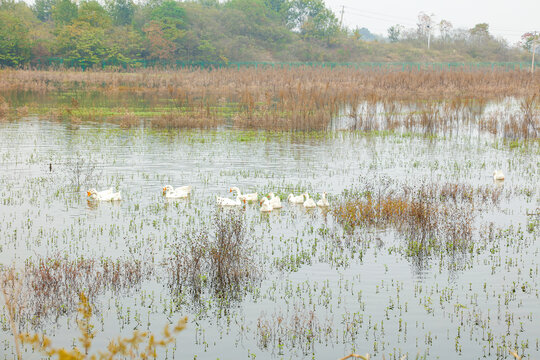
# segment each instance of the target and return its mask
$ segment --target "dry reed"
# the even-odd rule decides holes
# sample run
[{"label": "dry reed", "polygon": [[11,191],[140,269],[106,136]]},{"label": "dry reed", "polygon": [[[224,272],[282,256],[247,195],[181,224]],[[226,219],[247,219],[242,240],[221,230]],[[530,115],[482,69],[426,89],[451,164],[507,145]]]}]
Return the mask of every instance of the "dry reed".
[{"label": "dry reed", "polygon": [[141,261],[117,260],[105,259],[97,260],[80,258],[73,260],[65,259],[58,256],[38,259],[34,262],[27,262],[26,266],[18,277],[22,287],[20,293],[21,300],[18,302],[25,305],[17,310],[18,318],[29,321],[35,325],[39,325],[41,321],[50,316],[57,317],[75,310],[77,304],[72,300],[77,298],[79,293],[84,290],[90,299],[96,298],[99,294],[108,289],[118,293],[125,289],[129,289],[139,284],[154,272],[152,265]]},{"label": "dry reed", "polygon": [[[475,112],[489,100],[513,97],[525,99],[522,105],[522,115],[516,118],[517,123],[508,125],[519,130],[520,138],[538,137],[538,111],[534,100],[540,92],[540,74],[531,75],[520,71],[370,71],[347,68],[335,69],[300,67],[296,68],[232,69],[182,69],[171,71],[148,69],[131,72],[81,71],[70,70],[48,71],[24,70],[2,70],[0,78],[0,94],[23,91],[48,94],[79,90],[84,83],[84,92],[96,91],[112,97],[126,94],[135,98],[147,96],[166,101],[166,106],[158,116],[152,116],[150,126],[157,128],[208,128],[227,123],[239,128],[251,128],[275,130],[326,130],[334,119],[347,109],[354,121],[351,128],[364,131],[403,128],[430,134],[445,131],[458,122],[477,120]],[[81,117],[76,111],[79,104],[71,104],[58,111],[65,117]],[[141,121],[132,114],[126,114],[119,119],[122,127],[130,127]],[[401,109],[403,102],[411,104],[411,109]],[[447,99],[441,106],[433,101]],[[93,118],[92,112],[85,114],[83,118]],[[223,104],[231,105],[224,109]]]},{"label": "dry reed", "polygon": [[481,208],[483,204],[497,204],[500,198],[501,190],[485,187],[474,189],[468,185],[448,183],[442,184],[423,185],[418,188],[410,188],[405,186],[399,191],[380,191],[377,195],[371,192],[347,197],[332,208],[332,212],[338,221],[348,228],[365,227],[394,228],[406,237],[411,254],[428,253],[433,249],[437,249],[449,251],[468,249],[472,238],[475,215],[474,209]]}]

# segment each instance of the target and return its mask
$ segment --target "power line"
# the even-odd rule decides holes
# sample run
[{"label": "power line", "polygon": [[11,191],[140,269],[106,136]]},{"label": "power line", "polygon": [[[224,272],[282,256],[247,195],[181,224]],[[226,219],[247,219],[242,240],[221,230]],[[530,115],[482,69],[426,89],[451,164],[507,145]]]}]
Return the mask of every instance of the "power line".
[{"label": "power line", "polygon": [[410,22],[410,18],[403,17],[399,16],[396,16],[385,13],[381,13],[368,10],[360,9],[352,7],[347,6],[343,6],[346,8],[351,11],[369,15],[369,16],[373,16],[381,18],[385,18],[389,20],[391,19],[394,21]]}]

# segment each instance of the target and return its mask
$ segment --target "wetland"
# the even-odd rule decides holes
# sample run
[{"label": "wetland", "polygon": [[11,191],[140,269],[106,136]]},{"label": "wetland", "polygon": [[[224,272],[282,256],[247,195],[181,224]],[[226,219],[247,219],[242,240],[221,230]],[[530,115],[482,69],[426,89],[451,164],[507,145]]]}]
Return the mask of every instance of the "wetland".
[{"label": "wetland", "polygon": [[[79,294],[84,293],[90,303],[95,335],[89,352],[96,353],[118,335],[127,336],[137,330],[160,334],[164,326],[187,316],[186,326],[167,347],[159,350],[158,359],[338,359],[351,353],[367,354],[376,359],[509,359],[519,356],[532,359],[540,357],[540,75],[523,72],[445,71],[397,72],[297,68],[293,69],[240,69],[116,72],[0,70],[0,259],[3,271],[4,304],[13,304],[13,314],[6,310],[2,313],[0,339],[5,360],[18,357],[13,331],[46,334],[57,346],[69,349],[77,342]],[[272,192],[281,198],[283,208],[261,214],[258,201],[226,209],[216,206],[216,196],[229,197],[232,186],[263,196]],[[288,194],[307,193],[316,200],[327,191],[330,207],[309,209],[286,201]],[[89,202],[86,191],[111,188],[122,193],[121,202]],[[187,199],[166,199],[161,190],[166,185],[193,187]],[[38,359],[43,357],[34,347],[23,345],[22,358]],[[502,170],[505,180],[494,180],[493,171]],[[9,271],[16,272],[16,281],[6,281]]]}]

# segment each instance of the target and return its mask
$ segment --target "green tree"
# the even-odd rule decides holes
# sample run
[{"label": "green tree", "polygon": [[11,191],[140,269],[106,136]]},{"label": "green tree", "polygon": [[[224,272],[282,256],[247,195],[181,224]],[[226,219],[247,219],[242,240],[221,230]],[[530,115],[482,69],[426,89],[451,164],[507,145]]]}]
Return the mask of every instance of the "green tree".
[{"label": "green tree", "polygon": [[303,24],[301,29],[301,33],[308,37],[311,37],[321,39],[327,39],[328,41],[333,37],[339,32],[339,23],[336,17],[333,12],[329,9],[325,8],[318,13],[314,16],[307,19]]},{"label": "green tree", "polygon": [[525,50],[532,51],[533,46],[538,46],[540,43],[540,31],[533,31],[525,33],[521,36],[521,40],[520,44]]},{"label": "green tree", "polygon": [[197,53],[196,51],[195,56],[199,61],[214,62],[219,61],[219,60],[216,47],[208,40],[201,40],[198,47],[197,48]]},{"label": "green tree", "polygon": [[470,35],[474,37],[480,38],[484,37],[482,38],[490,37],[489,30],[489,25],[486,23],[480,23],[475,25],[475,27],[469,30]]},{"label": "green tree", "polygon": [[15,0],[0,0],[0,10],[12,10],[16,7],[17,3],[16,4]]},{"label": "green tree", "polygon": [[107,50],[105,44],[105,34],[104,29],[93,27],[88,23],[83,21],[77,21],[72,24],[63,26],[58,33],[56,41],[56,47],[58,55],[62,57],[66,60],[78,65],[91,66],[97,64],[106,58]]},{"label": "green tree", "polygon": [[291,10],[293,6],[293,2],[290,0],[263,0],[266,7],[272,10],[279,15],[282,20],[284,24],[288,24],[290,21],[290,16]]},{"label": "green tree", "polygon": [[197,2],[202,5],[206,7],[219,7],[220,4],[218,0],[198,0]]},{"label": "green tree", "polygon": [[540,31],[535,31],[533,32],[528,32],[522,35],[521,40],[521,46],[532,53],[531,66],[531,73],[533,73],[535,68],[535,55],[538,48],[540,48]]},{"label": "green tree", "polygon": [[402,26],[398,24],[397,24],[388,28],[388,38],[391,43],[395,43],[399,41],[402,29]]},{"label": "green tree", "polygon": [[151,13],[151,20],[161,22],[165,24],[172,25],[179,29],[184,28],[185,26],[185,17],[186,19],[185,11],[177,2],[170,0],[165,1],[159,6],[153,9]]},{"label": "green tree", "polygon": [[108,0],[106,3],[106,7],[108,12],[113,20],[114,25],[126,25],[131,24],[134,14],[136,6],[132,0]]},{"label": "green tree", "polygon": [[81,3],[78,13],[78,20],[85,22],[94,27],[99,27],[104,29],[109,28],[112,22],[108,14],[104,8],[95,0],[89,0]]},{"label": "green tree", "polygon": [[152,59],[171,60],[178,56],[178,51],[181,47],[182,41],[185,35],[186,21],[186,16],[185,11],[176,1],[168,0],[163,2],[158,6],[151,9],[150,16],[151,21],[146,24],[143,28],[149,43],[149,54]]},{"label": "green tree", "polygon": [[57,0],[52,8],[52,17],[54,21],[57,26],[63,26],[61,25],[71,24],[73,20],[77,18],[78,14],[78,10],[77,5],[70,0]]},{"label": "green tree", "polygon": [[52,11],[54,3],[54,0],[35,0],[34,7],[33,5],[33,10],[37,18],[42,21],[48,21],[52,19]]},{"label": "green tree", "polygon": [[294,0],[290,9],[289,10],[289,24],[290,28],[295,29],[305,36],[320,39],[326,38],[328,40],[339,32],[339,22],[336,16],[330,9],[326,8],[323,0]]},{"label": "green tree", "polygon": [[105,60],[110,63],[116,65],[127,65],[132,64],[135,60],[142,59],[148,56],[146,47],[144,46],[145,42],[142,34],[128,26],[120,26],[112,28],[111,32],[106,34],[105,47],[107,50]]},{"label": "green tree", "polygon": [[280,21],[279,15],[273,10],[267,7],[263,0],[232,0],[227,3],[226,8],[231,10],[229,16],[236,20],[230,24],[229,29],[235,34],[240,35],[274,44],[280,44],[288,40],[288,31],[282,26],[276,26]]},{"label": "green tree", "polygon": [[0,10],[0,65],[15,66],[22,64],[28,61],[30,57],[31,44],[28,35],[29,30],[27,26],[12,14],[8,11]]}]

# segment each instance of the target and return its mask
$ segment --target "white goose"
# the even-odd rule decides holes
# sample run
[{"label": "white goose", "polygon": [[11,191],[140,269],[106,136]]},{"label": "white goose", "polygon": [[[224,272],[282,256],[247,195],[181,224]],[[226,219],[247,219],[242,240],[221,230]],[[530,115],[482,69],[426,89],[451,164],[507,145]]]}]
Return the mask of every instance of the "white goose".
[{"label": "white goose", "polygon": [[329,203],[326,197],[327,193],[325,192],[324,191],[321,195],[321,199],[318,201],[316,205],[320,207],[328,207],[329,205]]},{"label": "white goose", "polygon": [[231,187],[229,190],[229,192],[236,192],[238,197],[240,200],[253,201],[257,201],[258,199],[258,195],[257,193],[245,194],[241,194],[241,192],[239,188],[237,187]]},{"label": "white goose", "polygon": [[273,210],[273,208],[271,204],[270,205],[270,201],[268,198],[264,197],[261,201],[260,203],[261,205],[260,211],[263,212],[269,212]]},{"label": "white goose", "polygon": [[309,194],[305,193],[304,195],[306,196],[306,200],[303,204],[304,207],[307,208],[315,208],[317,206],[314,200],[309,197]]},{"label": "white goose", "polygon": [[175,189],[170,185],[166,185],[163,189],[163,196],[164,194],[166,198],[174,199],[175,198],[187,198],[189,195],[191,191],[192,187],[190,186],[185,186],[179,187]]},{"label": "white goose", "polygon": [[121,196],[120,192],[114,193],[112,188],[99,192],[97,192],[94,188],[87,190],[87,195],[91,200],[100,201],[117,201],[121,200]]},{"label": "white goose", "polygon": [[496,180],[504,180],[505,178],[504,173],[500,170],[495,170],[493,173],[493,179]]},{"label": "white goose", "polygon": [[236,196],[236,199],[233,199],[216,196],[216,202],[218,206],[240,206],[243,204],[242,203],[238,196]]},{"label": "white goose", "polygon": [[268,196],[269,196],[269,202],[273,209],[278,209],[282,208],[281,201],[278,195],[276,197],[272,191]]},{"label": "white goose", "polygon": [[304,203],[305,199],[304,195],[306,194],[301,194],[297,196],[293,195],[294,194],[289,194],[287,200],[291,203],[300,204]]}]

